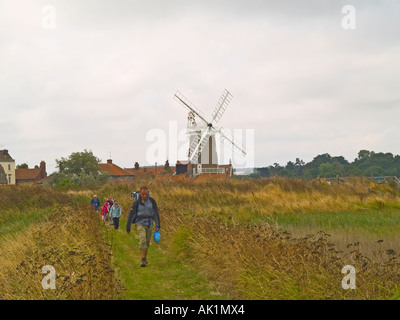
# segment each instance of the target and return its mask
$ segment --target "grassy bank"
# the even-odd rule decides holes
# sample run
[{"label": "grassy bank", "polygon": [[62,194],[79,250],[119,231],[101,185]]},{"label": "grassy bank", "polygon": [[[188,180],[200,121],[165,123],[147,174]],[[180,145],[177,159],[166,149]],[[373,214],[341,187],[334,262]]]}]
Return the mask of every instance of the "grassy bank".
[{"label": "grassy bank", "polygon": [[[86,198],[79,193],[70,193],[33,186],[4,187],[0,191],[4,206],[0,214],[1,225],[0,244],[0,299],[14,300],[63,299],[113,299],[120,294],[121,288],[112,263],[110,245],[105,241],[106,237],[97,217],[87,210]],[[42,282],[49,271],[42,272],[44,266],[50,266],[54,268],[56,277],[55,281],[56,289],[43,289]]]},{"label": "grassy bank", "polygon": [[[400,269],[398,231],[400,226],[398,190],[383,186],[377,186],[390,197],[343,185],[329,185],[319,181],[305,181],[281,179],[224,180],[216,181],[166,178],[162,179],[149,179],[126,184],[108,183],[98,190],[66,191],[20,188],[17,193],[0,190],[0,197],[9,203],[0,215],[3,222],[0,262],[3,267],[0,273],[1,298],[86,299],[399,299]],[[132,204],[131,193],[142,185],[148,186],[160,209],[162,242],[151,246],[149,253],[149,268],[139,268],[139,251],[135,230],[128,236],[124,231],[127,215]],[[101,222],[98,216],[87,207],[94,192],[101,198],[111,196],[119,200],[123,211],[120,231],[114,230]],[[58,291],[44,291],[41,287],[41,268],[46,264],[54,265],[58,271],[57,285]],[[341,285],[344,275],[341,271],[346,264],[356,267],[356,290],[344,290]],[[15,199],[23,199],[23,204],[15,203]]]},{"label": "grassy bank", "polygon": [[[139,264],[140,258],[138,247],[138,240],[134,232],[129,236],[124,232],[125,222],[121,220],[121,229],[117,231],[101,220],[100,215],[93,212],[89,207],[92,191],[86,190],[65,191],[26,185],[13,188],[5,188],[0,191],[6,210],[0,211],[0,299],[15,300],[59,299],[66,300],[157,299],[227,299],[227,295],[219,293],[215,286],[197,271],[166,251],[160,246],[152,246],[148,257],[150,267],[142,269]],[[42,272],[43,266],[53,266],[56,273],[55,289],[43,289],[42,282],[46,274]],[[123,198],[117,187],[112,185],[110,189]]]},{"label": "grassy bank", "polygon": [[[134,185],[107,186],[98,192],[116,196],[125,209],[124,220],[131,203],[129,194],[143,184],[147,184],[160,206],[163,239],[161,247],[165,252],[197,270],[206,279],[216,284],[218,293],[228,293],[232,299],[381,299],[398,298],[399,271],[398,236],[399,219],[396,213],[399,203],[397,198],[383,198],[379,195],[350,189],[346,186],[335,186],[314,182],[278,179],[274,180],[228,181],[176,181],[172,180],[139,181]],[[345,291],[340,284],[344,275],[340,272],[345,265],[353,265],[357,271],[357,290]],[[346,243],[345,235],[351,235]]]}]

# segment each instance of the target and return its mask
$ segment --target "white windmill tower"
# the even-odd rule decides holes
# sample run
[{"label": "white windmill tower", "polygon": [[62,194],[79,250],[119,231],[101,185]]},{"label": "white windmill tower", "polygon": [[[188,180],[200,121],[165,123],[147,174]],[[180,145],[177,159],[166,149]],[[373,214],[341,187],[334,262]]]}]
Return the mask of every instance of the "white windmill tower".
[{"label": "white windmill tower", "polygon": [[219,168],[216,147],[216,141],[215,136],[216,134],[220,135],[221,140],[233,148],[241,152],[242,156],[246,155],[245,147],[234,141],[233,137],[225,129],[215,127],[226,110],[228,105],[232,99],[232,95],[225,89],[214,110],[211,121],[207,121],[201,111],[196,108],[191,102],[178,91],[173,98],[189,110],[187,128],[187,134],[189,137],[188,161],[193,167],[193,174],[218,173],[225,173],[224,168]]}]

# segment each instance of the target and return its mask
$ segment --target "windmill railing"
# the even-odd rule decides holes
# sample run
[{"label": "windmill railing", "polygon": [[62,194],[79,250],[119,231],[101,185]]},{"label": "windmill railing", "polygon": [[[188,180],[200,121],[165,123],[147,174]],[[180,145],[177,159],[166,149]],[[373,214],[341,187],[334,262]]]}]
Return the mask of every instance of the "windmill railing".
[{"label": "windmill railing", "polygon": [[200,174],[222,174],[226,173],[225,168],[203,168],[202,167],[201,172],[197,172]]}]

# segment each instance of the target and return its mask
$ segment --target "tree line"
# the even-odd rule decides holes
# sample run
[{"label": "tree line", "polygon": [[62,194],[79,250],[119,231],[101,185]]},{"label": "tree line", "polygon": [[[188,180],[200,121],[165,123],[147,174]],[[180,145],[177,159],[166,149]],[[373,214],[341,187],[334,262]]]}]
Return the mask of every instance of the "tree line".
[{"label": "tree line", "polygon": [[276,163],[267,167],[256,168],[252,176],[257,177],[266,177],[277,176],[308,179],[319,178],[333,178],[339,176],[343,177],[346,176],[375,177],[382,176],[400,176],[400,156],[390,153],[386,153],[364,150],[360,150],[356,159],[351,163],[342,156],[331,156],[328,152],[314,157],[312,161],[306,163],[298,158],[294,161],[288,161],[286,165],[282,166]]},{"label": "tree line", "polygon": [[[318,178],[330,178],[350,176],[368,177],[391,176],[400,176],[400,155],[395,156],[391,153],[384,153],[365,150],[360,150],[357,157],[352,163],[348,161],[342,156],[332,156],[326,153],[314,157],[312,161],[306,163],[298,158],[294,161],[288,161],[286,165],[282,166],[276,163],[267,167],[256,168],[250,177],[266,177],[279,176],[293,178],[311,179]],[[100,171],[98,165],[101,161],[90,151],[84,150],[84,152],[75,152],[66,158],[56,159],[58,171],[52,173],[44,184],[62,187],[75,186],[93,186],[102,184],[110,178],[108,174]],[[167,160],[164,166],[165,173],[172,171]],[[134,169],[139,170],[139,165],[136,161]]]}]

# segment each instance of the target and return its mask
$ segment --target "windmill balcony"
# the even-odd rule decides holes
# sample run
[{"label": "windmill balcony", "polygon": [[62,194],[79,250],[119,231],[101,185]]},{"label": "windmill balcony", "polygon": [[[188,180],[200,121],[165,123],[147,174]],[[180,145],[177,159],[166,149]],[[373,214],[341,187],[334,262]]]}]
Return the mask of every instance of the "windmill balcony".
[{"label": "windmill balcony", "polygon": [[202,168],[200,173],[199,171],[198,174],[222,174],[226,173],[225,168]]}]

